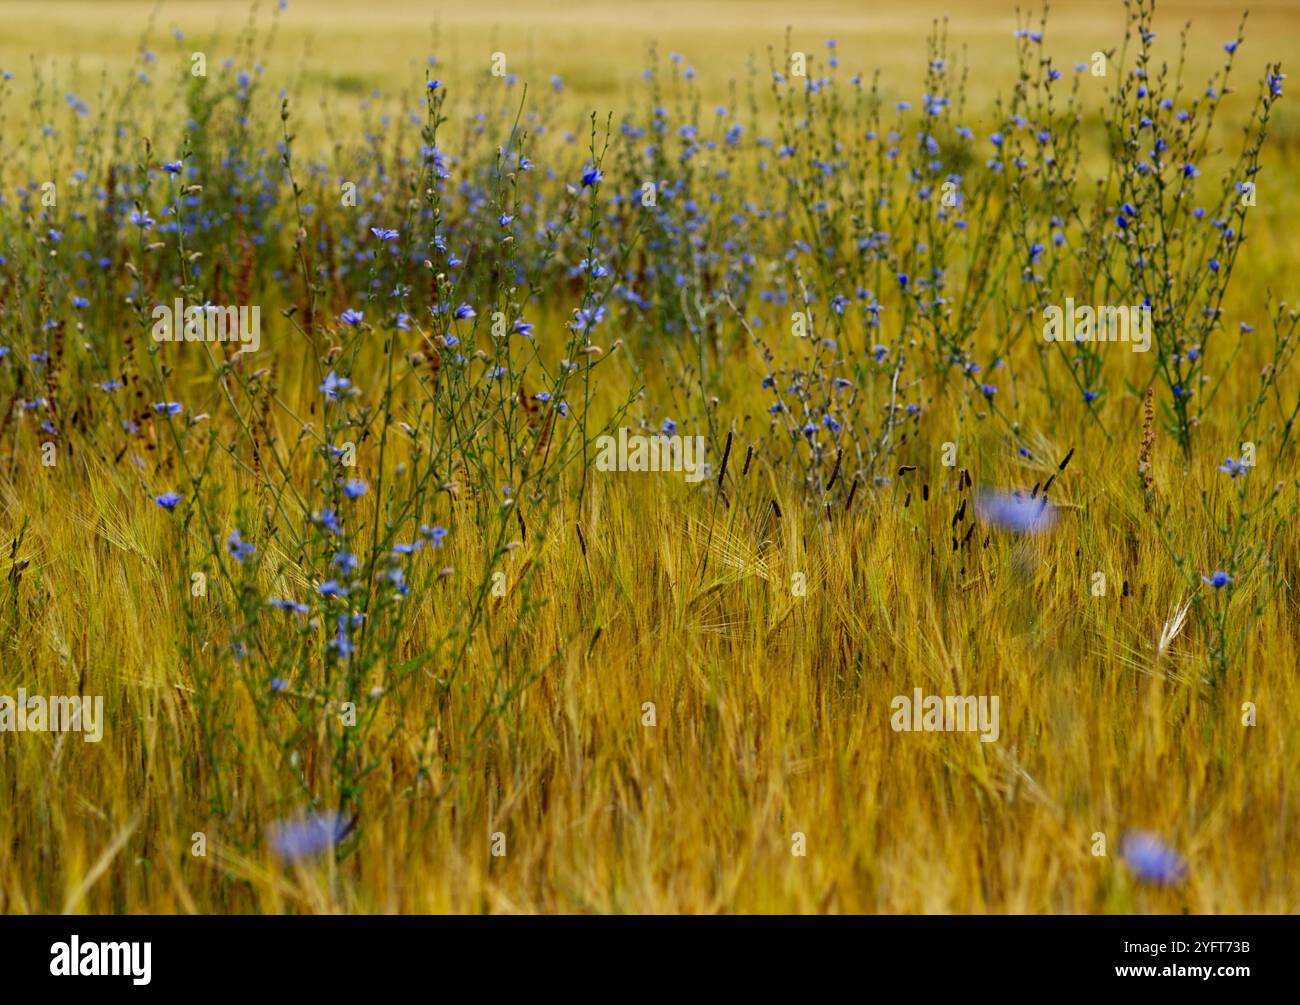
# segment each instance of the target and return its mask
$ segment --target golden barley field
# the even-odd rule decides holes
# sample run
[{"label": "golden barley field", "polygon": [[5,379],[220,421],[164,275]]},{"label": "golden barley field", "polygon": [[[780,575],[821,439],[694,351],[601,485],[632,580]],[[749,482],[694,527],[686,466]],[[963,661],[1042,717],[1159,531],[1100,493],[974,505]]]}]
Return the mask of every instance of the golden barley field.
[{"label": "golden barley field", "polygon": [[[1278,0],[1239,6],[1216,0],[1053,2],[1048,12],[999,0],[484,3],[11,0],[0,7],[0,620],[0,913],[1031,914],[1300,912],[1300,480],[1297,290],[1300,130],[1287,64],[1300,48],[1300,7]],[[1133,306],[1126,340],[1047,341],[1044,308]],[[204,305],[259,308],[257,347],[203,337]],[[701,449],[650,466],[634,445],[681,436]],[[967,695],[997,719],[955,727],[947,698]],[[86,698],[80,727],[52,728],[58,696]],[[945,710],[927,729],[925,695]]]}]

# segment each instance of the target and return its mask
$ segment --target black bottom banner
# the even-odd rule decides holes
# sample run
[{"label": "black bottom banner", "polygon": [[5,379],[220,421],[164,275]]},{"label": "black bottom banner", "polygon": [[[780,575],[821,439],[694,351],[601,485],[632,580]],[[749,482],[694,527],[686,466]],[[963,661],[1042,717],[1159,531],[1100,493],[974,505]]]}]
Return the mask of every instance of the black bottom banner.
[{"label": "black bottom banner", "polygon": [[1099,984],[1170,982],[1181,990],[1195,984],[1233,994],[1233,981],[1254,987],[1278,985],[1295,975],[1300,920],[1294,917],[1229,916],[1039,917],[378,917],[9,916],[0,919],[6,987],[135,993],[264,989],[341,992],[455,976],[457,987],[470,978],[487,994],[567,987],[608,988],[663,981],[662,988],[809,992],[835,981],[899,980],[938,987],[971,979],[980,990],[1070,988]]}]

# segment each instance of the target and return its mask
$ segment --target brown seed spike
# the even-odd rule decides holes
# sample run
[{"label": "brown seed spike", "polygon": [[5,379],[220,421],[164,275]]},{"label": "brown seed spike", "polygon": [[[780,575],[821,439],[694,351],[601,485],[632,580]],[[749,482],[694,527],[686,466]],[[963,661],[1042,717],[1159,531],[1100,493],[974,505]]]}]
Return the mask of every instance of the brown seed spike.
[{"label": "brown seed spike", "polygon": [[830,478],[826,486],[828,491],[835,483],[839,475],[841,458],[841,451],[837,450],[836,455],[836,462]]},{"label": "brown seed spike", "polygon": [[1058,467],[1058,471],[1064,471],[1072,458],[1076,448],[1071,447]]}]

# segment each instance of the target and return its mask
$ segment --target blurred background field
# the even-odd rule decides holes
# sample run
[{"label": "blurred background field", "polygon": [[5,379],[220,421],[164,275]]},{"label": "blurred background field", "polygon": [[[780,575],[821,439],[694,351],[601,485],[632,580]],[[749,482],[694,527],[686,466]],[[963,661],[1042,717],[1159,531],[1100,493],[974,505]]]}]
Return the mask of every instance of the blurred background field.
[{"label": "blurred background field", "polygon": [[[732,81],[743,79],[751,57],[765,70],[769,46],[782,53],[788,27],[792,49],[821,54],[826,39],[836,38],[845,70],[880,71],[887,91],[919,85],[926,58],[926,34],[934,22],[946,20],[954,47],[966,49],[972,103],[978,106],[1009,86],[1009,38],[1018,26],[1017,8],[1036,19],[1039,8],[1026,3],[974,0],[889,0],[781,3],[770,0],[669,0],[616,3],[581,0],[557,5],[506,0],[464,5],[383,0],[292,0],[281,21],[276,46],[276,79],[301,79],[308,99],[348,99],[420,86],[428,55],[440,58],[438,75],[457,88],[485,74],[492,52],[506,52],[510,71],[535,88],[546,88],[552,75],[561,74],[576,117],[590,110],[622,112],[635,89],[652,43],[663,55],[677,51],[699,72],[698,89],[705,100],[724,100]],[[135,67],[141,39],[159,53],[208,47],[219,58],[227,54],[251,13],[244,0],[178,0],[161,4],[129,0],[5,0],[6,30],[0,38],[0,67],[26,66],[33,55],[60,64],[60,83],[81,87],[105,70],[116,76]],[[1236,4],[1217,0],[1172,0],[1159,5],[1153,22],[1158,33],[1171,35],[1192,21],[1189,69],[1193,78],[1204,77],[1221,60],[1220,42],[1234,35],[1244,9],[1249,9],[1249,40],[1240,63],[1243,79],[1257,80],[1267,62],[1288,57],[1300,48],[1300,5],[1284,0]],[[1067,67],[1117,43],[1125,21],[1121,2],[1061,0],[1050,5],[1051,30],[1045,51]],[[276,0],[264,0],[256,19],[268,22]],[[172,29],[184,31],[187,46],[173,45]]]}]

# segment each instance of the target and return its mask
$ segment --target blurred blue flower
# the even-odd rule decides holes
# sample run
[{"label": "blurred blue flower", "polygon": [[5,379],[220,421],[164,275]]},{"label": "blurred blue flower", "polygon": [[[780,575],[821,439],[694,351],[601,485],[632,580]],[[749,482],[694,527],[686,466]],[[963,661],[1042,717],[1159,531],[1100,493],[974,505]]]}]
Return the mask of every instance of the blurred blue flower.
[{"label": "blurred blue flower", "polygon": [[983,521],[999,529],[1025,534],[1036,534],[1050,530],[1054,526],[1056,514],[1044,495],[1032,498],[1016,493],[1009,494],[988,492],[981,495],[976,503],[976,509]]},{"label": "blurred blue flower", "polygon": [[320,387],[327,400],[334,400],[338,398],[339,393],[348,390],[351,386],[349,378],[338,377],[332,369]]},{"label": "blurred blue flower", "polygon": [[182,495],[173,491],[169,491],[155,497],[155,502],[160,506],[169,511],[173,511],[179,502],[183,499]]},{"label": "blurred blue flower", "polygon": [[296,820],[279,822],[271,828],[270,844],[275,853],[283,860],[295,861],[314,856],[330,849],[343,839],[350,829],[338,814],[315,814]]},{"label": "blurred blue flower", "polygon": [[256,546],[243,540],[239,529],[235,529],[226,542],[227,549],[231,556],[241,563],[256,552]]},{"label": "blurred blue flower", "polygon": [[320,523],[336,535],[342,536],[343,532],[343,528],[339,522],[335,511],[331,509],[327,509],[321,513],[314,514],[313,521]]},{"label": "blurred blue flower", "polygon": [[1130,831],[1123,836],[1121,843],[1121,854],[1127,866],[1140,881],[1154,885],[1163,886],[1174,885],[1182,881],[1187,871],[1186,861],[1157,835],[1144,831]]},{"label": "blurred blue flower", "polygon": [[574,312],[575,318],[573,326],[576,330],[585,332],[601,322],[605,316],[606,308],[602,305],[598,304],[590,308],[580,308]]},{"label": "blurred blue flower", "polygon": [[340,659],[346,659],[356,650],[347,633],[348,621],[344,615],[338,617],[335,637],[328,644],[329,648],[334,651]]}]

